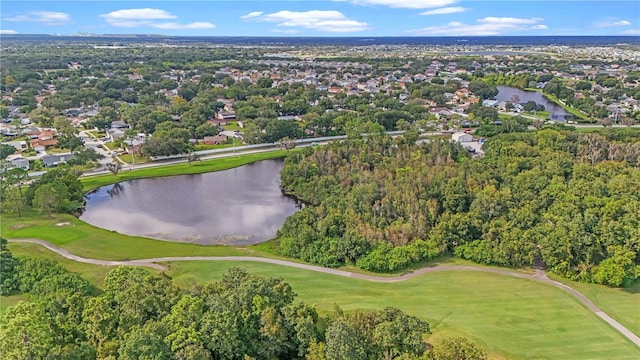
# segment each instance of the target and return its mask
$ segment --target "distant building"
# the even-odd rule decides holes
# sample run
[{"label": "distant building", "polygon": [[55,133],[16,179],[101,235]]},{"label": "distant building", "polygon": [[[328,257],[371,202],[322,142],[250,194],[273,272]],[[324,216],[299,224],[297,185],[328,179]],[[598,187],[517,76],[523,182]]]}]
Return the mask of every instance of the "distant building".
[{"label": "distant building", "polygon": [[463,132],[460,132],[452,134],[452,140],[456,142],[461,143],[471,142],[474,140],[473,139],[472,135]]},{"label": "distant building", "polygon": [[203,144],[208,145],[213,145],[226,144],[227,142],[227,136],[223,134],[218,134],[220,135],[212,136],[206,136],[202,141]]},{"label": "distant building", "polygon": [[49,154],[42,157],[41,159],[45,167],[54,167],[60,164],[65,163],[69,160],[75,157],[72,153],[66,153],[64,154]]},{"label": "distant building", "polygon": [[12,160],[11,161],[12,165],[17,168],[21,168],[25,170],[29,170],[30,166],[29,164],[29,160],[25,158],[21,157],[18,157]]}]

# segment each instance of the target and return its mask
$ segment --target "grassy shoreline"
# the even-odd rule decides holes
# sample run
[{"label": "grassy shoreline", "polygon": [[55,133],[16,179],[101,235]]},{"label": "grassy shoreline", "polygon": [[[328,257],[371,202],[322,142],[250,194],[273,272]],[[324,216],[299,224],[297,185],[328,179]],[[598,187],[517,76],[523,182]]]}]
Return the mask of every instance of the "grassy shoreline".
[{"label": "grassy shoreline", "polygon": [[590,119],[587,115],[576,109],[562,103],[556,96],[549,94],[543,93],[542,89],[530,88],[525,88],[524,91],[534,91],[540,93],[545,98],[549,100],[557,105],[562,107],[566,111],[573,115],[584,122],[593,123],[592,119]]},{"label": "grassy shoreline", "polygon": [[116,176],[109,174],[80,178],[85,192],[95,189],[102,186],[124,181],[143,178],[197,174],[224,170],[245,165],[262,160],[280,158],[285,157],[288,152],[284,150],[277,150],[273,151],[247,154],[242,154],[235,156],[196,161],[191,164],[183,163],[139,169],[128,171],[122,171]]}]

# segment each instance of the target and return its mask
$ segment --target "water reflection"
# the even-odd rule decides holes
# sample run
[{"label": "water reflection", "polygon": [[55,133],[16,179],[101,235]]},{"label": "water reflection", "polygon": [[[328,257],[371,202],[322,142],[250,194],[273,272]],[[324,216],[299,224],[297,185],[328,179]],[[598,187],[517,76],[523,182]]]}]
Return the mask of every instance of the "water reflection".
[{"label": "water reflection", "polygon": [[498,92],[495,100],[502,101],[509,101],[513,103],[518,103],[523,104],[529,101],[533,101],[540,105],[544,106],[546,111],[550,112],[549,119],[564,121],[569,119],[573,116],[565,110],[559,105],[545,98],[541,93],[533,91],[527,91],[506,86],[497,86]]},{"label": "water reflection", "polygon": [[273,238],[286,217],[297,211],[300,207],[295,200],[283,195],[279,188],[279,174],[283,165],[281,160],[266,160],[260,162],[224,171],[213,173],[133,180],[100,188],[86,196],[86,207],[80,219],[93,225],[131,235],[139,235],[158,239],[205,244],[243,245],[257,243]]}]

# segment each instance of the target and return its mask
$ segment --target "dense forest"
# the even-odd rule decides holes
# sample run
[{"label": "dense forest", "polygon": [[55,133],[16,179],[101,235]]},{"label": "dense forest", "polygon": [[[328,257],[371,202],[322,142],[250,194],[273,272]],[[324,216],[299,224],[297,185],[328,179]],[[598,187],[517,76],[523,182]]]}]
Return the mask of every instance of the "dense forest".
[{"label": "dense forest", "polygon": [[395,271],[442,254],[450,254],[484,264],[518,267],[544,264],[552,272],[576,280],[618,286],[629,285],[640,273],[640,137],[631,130],[589,134],[548,128],[535,132],[517,132],[500,134],[487,140],[484,146],[485,156],[479,160],[472,160],[461,146],[446,139],[415,145],[380,134],[361,138],[352,136],[346,141],[313,150],[302,151],[288,157],[281,175],[282,190],[309,204],[303,210],[288,218],[278,234],[277,243],[282,254],[326,266],[339,266],[350,263],[369,271]]},{"label": "dense forest", "polygon": [[14,257],[3,238],[0,243],[0,295],[25,294],[29,299],[9,308],[0,317],[0,351],[3,359],[176,359],[290,359],[329,360],[338,359],[361,360],[386,358],[391,359],[485,359],[484,352],[464,338],[447,339],[434,347],[425,342],[423,336],[431,332],[426,322],[394,308],[345,312],[337,307],[325,317],[320,317],[314,307],[300,301],[289,284],[278,278],[268,278],[252,275],[239,268],[230,268],[220,281],[183,288],[176,286],[166,274],[153,274],[138,267],[117,267],[106,275],[102,289],[97,288],[77,274],[68,272],[64,267],[48,259]]}]

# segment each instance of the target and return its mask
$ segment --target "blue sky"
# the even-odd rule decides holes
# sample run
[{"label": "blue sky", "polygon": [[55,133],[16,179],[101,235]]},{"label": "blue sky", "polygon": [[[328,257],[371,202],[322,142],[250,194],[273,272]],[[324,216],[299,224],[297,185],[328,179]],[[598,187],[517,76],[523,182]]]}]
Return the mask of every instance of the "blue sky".
[{"label": "blue sky", "polygon": [[573,0],[567,1],[530,0],[475,1],[463,0],[333,0],[319,1],[291,0],[287,1],[251,0],[221,1],[99,1],[93,0],[57,1],[2,0],[0,11],[0,34],[74,34],[80,32],[100,34],[152,34],[206,36],[475,36],[503,35],[640,35],[640,1],[619,1],[615,0],[595,1]]}]

